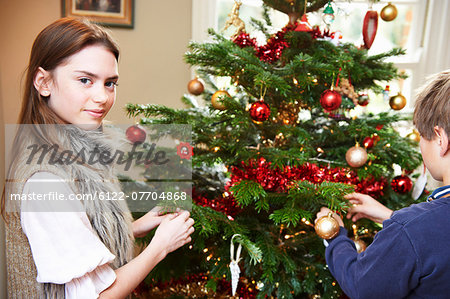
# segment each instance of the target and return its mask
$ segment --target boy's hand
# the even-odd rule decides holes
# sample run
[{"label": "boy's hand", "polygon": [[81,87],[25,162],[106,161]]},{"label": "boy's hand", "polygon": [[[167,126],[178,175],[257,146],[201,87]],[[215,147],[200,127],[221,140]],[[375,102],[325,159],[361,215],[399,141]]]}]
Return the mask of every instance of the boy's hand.
[{"label": "boy's hand", "polygon": [[348,211],[347,218],[352,220],[354,222],[362,218],[367,218],[375,222],[380,223],[390,218],[393,212],[392,210],[386,207],[373,198],[371,196],[359,193],[352,193],[345,196],[353,205]]},{"label": "boy's hand", "polygon": [[325,207],[322,207],[320,211],[316,214],[316,218],[314,222],[315,224],[317,221],[317,220],[324,216],[326,216],[331,212],[334,219],[338,222],[339,226],[345,227],[342,219],[337,214],[333,212],[329,209]]}]

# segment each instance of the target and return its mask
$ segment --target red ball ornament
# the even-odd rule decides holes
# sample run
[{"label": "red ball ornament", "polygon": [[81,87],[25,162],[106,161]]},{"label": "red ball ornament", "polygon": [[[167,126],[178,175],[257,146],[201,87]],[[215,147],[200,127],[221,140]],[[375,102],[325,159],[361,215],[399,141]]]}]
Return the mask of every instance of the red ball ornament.
[{"label": "red ball ornament", "polygon": [[140,144],[144,142],[146,138],[146,133],[144,129],[141,126],[137,125],[133,125],[135,126],[130,126],[126,131],[126,136],[128,140],[134,144]]},{"label": "red ball ornament", "polygon": [[410,191],[411,191],[413,184],[411,180],[408,176],[404,175],[399,176],[395,177],[394,177],[391,183],[391,186],[394,191],[398,193],[403,194],[407,193]]},{"label": "red ball ornament", "polygon": [[335,110],[340,107],[342,100],[342,96],[336,91],[327,89],[321,95],[320,101],[321,105],[325,110],[330,111]]},{"label": "red ball ornament", "polygon": [[251,105],[249,112],[252,119],[257,122],[262,122],[268,119],[270,115],[270,109],[269,105],[264,102],[263,100],[259,100]]},{"label": "red ball ornament", "polygon": [[373,147],[374,145],[374,139],[371,137],[367,137],[363,140],[363,144],[366,149],[369,149]]}]

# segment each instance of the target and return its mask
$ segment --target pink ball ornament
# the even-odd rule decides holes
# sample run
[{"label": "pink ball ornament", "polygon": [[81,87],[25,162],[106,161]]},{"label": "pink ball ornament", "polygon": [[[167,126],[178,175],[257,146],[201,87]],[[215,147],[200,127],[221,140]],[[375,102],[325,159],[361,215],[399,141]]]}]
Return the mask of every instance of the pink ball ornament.
[{"label": "pink ball ornament", "polygon": [[346,160],[349,165],[349,166],[357,168],[362,166],[363,165],[367,162],[368,156],[366,150],[362,147],[361,147],[357,144],[356,146],[352,147],[347,151],[346,156]]}]

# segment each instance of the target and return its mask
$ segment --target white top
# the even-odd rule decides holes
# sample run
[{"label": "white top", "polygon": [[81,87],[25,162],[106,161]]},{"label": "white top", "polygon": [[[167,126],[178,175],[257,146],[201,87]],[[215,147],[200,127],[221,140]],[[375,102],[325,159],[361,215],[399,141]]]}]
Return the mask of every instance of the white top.
[{"label": "white top", "polygon": [[[37,282],[42,283],[48,283],[65,284],[65,295],[67,299],[78,298],[98,298],[99,294],[113,284],[116,278],[116,274],[109,264],[115,257],[103,244],[94,231],[85,212],[76,212],[82,210],[82,205],[80,201],[74,200],[70,201],[70,205],[79,205],[79,209],[63,212],[56,210],[50,201],[27,200],[21,202],[21,226],[28,239],[37,271]],[[33,175],[24,185],[23,194],[45,194],[53,191],[67,198],[74,193],[66,182],[60,177],[48,172],[40,172]],[[38,212],[32,206],[37,206],[46,212]],[[43,183],[51,181],[51,191],[48,184]]]}]

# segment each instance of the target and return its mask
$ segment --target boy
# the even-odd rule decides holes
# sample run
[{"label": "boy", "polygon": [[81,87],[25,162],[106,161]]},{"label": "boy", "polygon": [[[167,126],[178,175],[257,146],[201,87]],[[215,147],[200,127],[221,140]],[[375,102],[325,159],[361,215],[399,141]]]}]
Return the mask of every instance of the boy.
[{"label": "boy", "polygon": [[[383,223],[383,228],[375,237],[372,244],[363,252],[358,255],[353,241],[348,238],[341,218],[334,213],[333,217],[339,222],[341,229],[339,235],[328,242],[325,254],[330,271],[346,294],[353,299],[360,298],[450,298],[450,147],[449,143],[450,129],[450,69],[434,76],[418,95],[414,115],[414,123],[421,135],[420,148],[425,165],[435,179],[443,182],[445,186],[435,190],[426,202],[417,204],[394,212],[367,195],[353,193],[346,196],[353,205],[346,217],[355,221],[361,218],[368,218],[376,222]],[[324,207],[317,214],[317,218],[327,215],[330,210]]]}]

